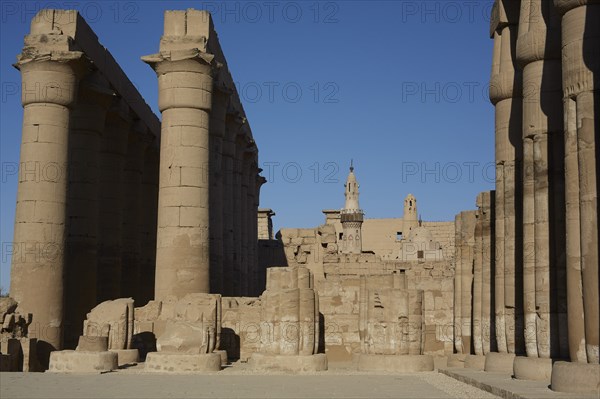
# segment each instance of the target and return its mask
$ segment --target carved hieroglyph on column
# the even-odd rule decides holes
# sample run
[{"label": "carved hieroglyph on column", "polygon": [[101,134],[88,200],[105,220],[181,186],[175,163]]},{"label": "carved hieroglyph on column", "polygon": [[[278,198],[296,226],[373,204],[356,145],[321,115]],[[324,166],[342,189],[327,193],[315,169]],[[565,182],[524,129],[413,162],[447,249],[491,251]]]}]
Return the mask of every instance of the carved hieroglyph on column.
[{"label": "carved hieroglyph on column", "polygon": [[[497,260],[495,278],[495,301],[498,351],[514,353],[523,351],[523,335],[521,290],[514,285],[521,285],[522,246],[519,226],[521,222],[520,193],[522,145],[522,80],[521,73],[516,67],[514,58],[516,43],[518,18],[520,6],[519,2],[500,0],[496,0],[492,13],[490,35],[494,40],[493,62],[490,83],[490,100],[495,105],[496,191],[496,206],[498,210],[496,214],[496,258]],[[499,235],[503,230],[504,234],[502,239]]]},{"label": "carved hieroglyph on column", "polygon": [[[566,324],[564,308],[559,312],[560,300],[551,300],[552,297],[564,299],[565,268],[564,263],[564,204],[561,199],[564,194],[564,182],[562,161],[563,133],[560,48],[560,19],[551,3],[540,0],[522,0],[517,45],[517,61],[523,69],[523,213],[523,278],[526,349],[528,356],[548,358],[561,356],[561,349],[565,346],[559,343],[559,336],[566,338]],[[549,229],[552,218],[553,228]]]},{"label": "carved hieroglyph on column", "polygon": [[[599,328],[598,241],[598,211],[597,207],[598,171],[597,137],[600,130],[598,115],[600,104],[598,87],[600,72],[600,26],[597,22],[600,18],[600,4],[592,1],[555,0],[554,3],[562,17],[562,83],[564,103],[565,135],[565,165],[567,224],[567,243],[569,339],[571,361],[584,361],[583,349],[584,341],[587,363],[599,363]],[[581,310],[584,314],[582,329]]]}]

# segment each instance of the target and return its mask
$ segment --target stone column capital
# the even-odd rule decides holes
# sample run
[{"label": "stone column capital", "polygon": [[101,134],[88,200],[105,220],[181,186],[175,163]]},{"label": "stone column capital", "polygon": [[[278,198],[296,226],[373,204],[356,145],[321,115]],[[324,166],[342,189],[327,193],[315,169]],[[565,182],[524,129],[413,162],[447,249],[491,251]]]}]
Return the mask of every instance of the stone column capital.
[{"label": "stone column capital", "polygon": [[76,51],[54,51],[42,53],[35,50],[27,48],[17,57],[18,61],[13,66],[21,71],[22,85],[22,102],[23,106],[36,103],[47,103],[70,107],[76,102],[78,82],[86,72],[87,60],[82,52]]},{"label": "stone column capital", "polygon": [[[203,51],[197,48],[191,48],[191,49],[169,50],[141,57],[141,60],[149,65],[158,73],[162,74],[168,72],[190,72],[194,70],[194,63],[199,64],[196,66],[206,67],[210,68],[212,74],[223,65],[216,61],[214,55]],[[204,68],[202,72],[207,71]]]}]

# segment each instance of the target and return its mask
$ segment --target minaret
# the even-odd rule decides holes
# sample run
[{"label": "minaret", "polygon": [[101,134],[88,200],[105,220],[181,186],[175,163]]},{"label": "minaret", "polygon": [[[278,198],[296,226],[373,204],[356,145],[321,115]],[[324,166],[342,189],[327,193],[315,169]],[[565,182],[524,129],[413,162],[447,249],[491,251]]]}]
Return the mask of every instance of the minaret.
[{"label": "minaret", "polygon": [[419,221],[417,214],[417,200],[412,194],[408,194],[405,199],[404,202],[403,228],[407,234],[411,230],[419,226]]},{"label": "minaret", "polygon": [[361,228],[363,221],[363,212],[360,208],[359,203],[359,186],[354,173],[353,163],[351,161],[350,171],[345,186],[345,205],[340,213],[343,232],[340,252],[344,254],[360,254],[362,251],[362,239]]}]

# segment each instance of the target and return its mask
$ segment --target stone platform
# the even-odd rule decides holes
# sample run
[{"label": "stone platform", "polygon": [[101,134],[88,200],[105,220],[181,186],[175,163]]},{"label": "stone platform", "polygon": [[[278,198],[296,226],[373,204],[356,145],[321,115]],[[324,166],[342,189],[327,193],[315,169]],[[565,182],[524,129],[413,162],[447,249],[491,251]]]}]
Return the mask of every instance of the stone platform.
[{"label": "stone platform", "polygon": [[260,353],[253,353],[249,360],[249,364],[253,370],[262,370],[294,372],[308,372],[325,371],[328,367],[327,357],[325,354],[303,355],[268,355]]},{"label": "stone platform", "polygon": [[411,372],[434,371],[434,358],[430,355],[375,355],[361,354],[358,358],[358,371],[378,371],[401,372]]},{"label": "stone platform", "polygon": [[96,352],[94,351],[86,351],[64,350],[62,351],[55,351],[50,354],[49,372],[101,373],[116,370],[118,367],[118,357],[117,353],[109,351]]},{"label": "stone platform", "polygon": [[194,372],[209,372],[221,370],[221,355],[217,353],[199,354],[170,353],[168,352],[153,352],[147,354],[145,365],[145,371],[152,372],[177,373]]},{"label": "stone platform", "polygon": [[552,391],[545,382],[541,381],[518,380],[513,378],[507,373],[501,373],[487,372],[471,369],[449,368],[438,371],[459,381],[506,399],[522,399],[526,398],[537,399],[587,399],[598,398],[598,394],[580,394],[558,392]]}]

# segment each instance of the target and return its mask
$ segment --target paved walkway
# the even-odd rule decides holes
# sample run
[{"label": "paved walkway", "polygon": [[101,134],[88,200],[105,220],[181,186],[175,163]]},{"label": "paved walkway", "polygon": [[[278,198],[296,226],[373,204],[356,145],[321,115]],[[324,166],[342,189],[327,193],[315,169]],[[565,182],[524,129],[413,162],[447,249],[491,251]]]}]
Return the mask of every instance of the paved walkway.
[{"label": "paved walkway", "polygon": [[183,398],[209,397],[214,398],[478,398],[495,398],[495,396],[436,372],[388,375],[362,373],[344,374],[340,371],[323,372],[317,375],[261,375],[230,370],[206,375],[173,375],[141,373],[135,370],[122,370],[117,372],[100,374],[0,373],[0,398],[160,398],[164,397]]}]

